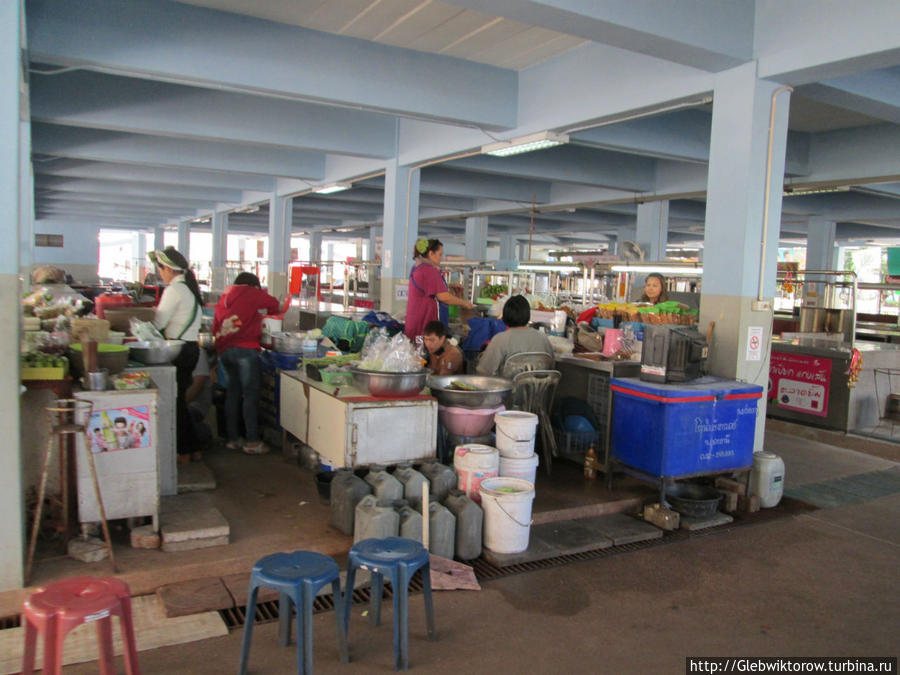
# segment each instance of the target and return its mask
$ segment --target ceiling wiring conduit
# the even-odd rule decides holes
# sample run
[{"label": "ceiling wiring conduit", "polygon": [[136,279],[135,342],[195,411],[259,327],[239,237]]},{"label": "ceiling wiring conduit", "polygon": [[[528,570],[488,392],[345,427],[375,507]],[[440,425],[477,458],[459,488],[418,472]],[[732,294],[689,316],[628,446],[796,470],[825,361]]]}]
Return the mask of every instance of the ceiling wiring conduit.
[{"label": "ceiling wiring conduit", "polygon": [[774,90],[771,97],[766,164],[764,199],[764,208],[762,226],[760,259],[759,280],[757,300],[762,301],[763,297],[766,257],[767,238],[771,184],[772,159],[774,138],[774,129],[776,109],[776,99],[779,93],[793,91],[793,87],[783,86]]}]

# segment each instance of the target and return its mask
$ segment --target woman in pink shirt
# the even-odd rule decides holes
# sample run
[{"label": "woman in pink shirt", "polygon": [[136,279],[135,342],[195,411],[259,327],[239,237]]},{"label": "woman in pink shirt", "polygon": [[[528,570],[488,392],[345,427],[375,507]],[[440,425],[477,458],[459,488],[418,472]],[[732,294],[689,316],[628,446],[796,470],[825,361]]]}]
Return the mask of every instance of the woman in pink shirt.
[{"label": "woman in pink shirt", "polygon": [[439,320],[447,327],[447,305],[457,305],[474,310],[475,305],[450,293],[441,273],[440,266],[443,254],[443,244],[437,239],[419,239],[416,243],[414,253],[414,264],[410,272],[406,320],[404,330],[405,335],[412,341],[423,334],[424,328],[430,321]]}]

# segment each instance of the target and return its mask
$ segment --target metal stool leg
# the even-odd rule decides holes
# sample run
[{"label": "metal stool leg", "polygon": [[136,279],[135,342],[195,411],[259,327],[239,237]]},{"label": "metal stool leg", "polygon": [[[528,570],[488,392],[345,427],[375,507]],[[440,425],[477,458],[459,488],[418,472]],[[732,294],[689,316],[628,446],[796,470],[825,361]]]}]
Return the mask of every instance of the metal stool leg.
[{"label": "metal stool leg", "polygon": [[335,612],[337,621],[338,643],[340,659],[342,663],[349,663],[349,657],[346,632],[344,617],[344,604],[342,601],[342,597],[339,577],[332,582],[332,596],[334,600]]},{"label": "metal stool leg", "polygon": [[245,675],[247,668],[252,637],[255,613],[258,591],[258,586],[251,584],[246,610],[246,618],[245,622],[240,655],[239,675]]},{"label": "metal stool leg", "polygon": [[112,544],[98,479],[93,455],[90,445],[90,439],[87,430],[87,423],[85,423],[84,431],[85,451],[87,456],[101,518],[101,524],[113,573],[117,573],[117,568],[113,552]]},{"label": "metal stool leg", "polygon": [[38,534],[39,532],[43,508],[43,504],[46,493],[47,476],[52,453],[53,435],[52,426],[48,437],[45,451],[44,462],[39,486],[38,497],[26,564],[24,579],[26,585],[29,583]]}]

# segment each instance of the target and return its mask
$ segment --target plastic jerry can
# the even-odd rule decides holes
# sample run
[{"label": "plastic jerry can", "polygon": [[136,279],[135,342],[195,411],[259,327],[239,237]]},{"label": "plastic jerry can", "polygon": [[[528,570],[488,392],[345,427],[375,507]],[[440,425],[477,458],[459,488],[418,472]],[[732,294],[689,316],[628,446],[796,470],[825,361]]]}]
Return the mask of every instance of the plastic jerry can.
[{"label": "plastic jerry can", "polygon": [[422,484],[428,480],[423,474],[409,466],[398,467],[394,473],[394,477],[399,480],[403,487],[403,498],[407,500],[418,497],[421,498],[422,492]]},{"label": "plastic jerry can", "polygon": [[783,460],[774,453],[762,451],[753,455],[753,466],[750,478],[750,493],[759,496],[761,508],[771,508],[778,504],[783,494],[785,469]]},{"label": "plastic jerry can", "polygon": [[458,479],[454,470],[450,467],[438,462],[425,462],[421,468],[421,472],[430,482],[430,493],[436,501],[443,501],[451,489],[455,489],[457,484]]},{"label": "plastic jerry can", "polygon": [[479,557],[482,553],[483,531],[483,509],[460,490],[452,490],[443,503],[456,518],[455,551],[456,557],[462,560],[471,560]]},{"label": "plastic jerry can", "polygon": [[367,495],[358,502],[355,511],[355,518],[353,534],[354,543],[364,539],[373,538],[382,538],[398,535],[400,518],[398,512],[394,509],[392,501],[380,501],[373,495]]},{"label": "plastic jerry can", "polygon": [[455,543],[456,517],[445,507],[437,501],[429,503],[429,549],[431,553],[450,559],[454,558]]},{"label": "plastic jerry can", "polygon": [[373,490],[371,486],[348,469],[339,469],[331,482],[330,493],[331,525],[344,534],[351,536],[354,532],[355,508],[364,496],[372,494]]},{"label": "plastic jerry can", "polygon": [[412,539],[421,543],[423,539],[423,521],[422,514],[414,509],[409,504],[403,503],[398,506],[395,503],[395,508],[399,515],[399,536],[402,537]]},{"label": "plastic jerry can", "polygon": [[393,476],[384,470],[372,470],[366,475],[365,480],[368,484],[372,486],[374,495],[380,500],[395,501],[403,498],[403,485]]}]

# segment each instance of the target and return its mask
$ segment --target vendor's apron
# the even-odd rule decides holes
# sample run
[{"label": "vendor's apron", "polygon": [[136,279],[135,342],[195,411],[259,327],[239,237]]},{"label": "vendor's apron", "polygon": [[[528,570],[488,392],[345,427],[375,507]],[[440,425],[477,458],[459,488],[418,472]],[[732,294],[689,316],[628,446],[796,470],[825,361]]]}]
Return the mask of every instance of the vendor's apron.
[{"label": "vendor's apron", "polygon": [[[434,295],[430,295],[435,301],[437,305],[437,314],[438,318],[445,327],[449,327],[449,306],[446,304],[438,300]],[[410,270],[409,279],[413,286],[421,293],[425,295],[424,291],[416,282],[414,278],[414,272],[419,266],[417,265]],[[445,291],[450,292],[445,281]]]}]

